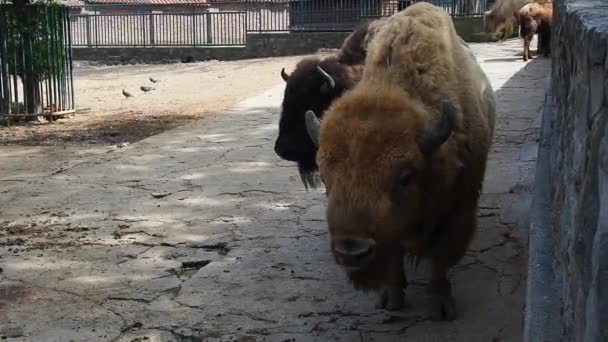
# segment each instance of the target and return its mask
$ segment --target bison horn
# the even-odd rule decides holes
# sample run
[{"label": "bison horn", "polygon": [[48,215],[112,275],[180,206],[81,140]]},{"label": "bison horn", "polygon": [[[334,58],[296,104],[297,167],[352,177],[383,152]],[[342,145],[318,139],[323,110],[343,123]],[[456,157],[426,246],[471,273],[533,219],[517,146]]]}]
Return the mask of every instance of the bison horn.
[{"label": "bison horn", "polygon": [[432,129],[423,133],[418,137],[417,142],[422,153],[426,155],[430,153],[445,142],[450,136],[455,125],[456,117],[456,109],[450,101],[444,100],[441,105],[441,117],[437,125]]},{"label": "bison horn", "polygon": [[317,65],[317,69],[325,78],[326,76],[328,83],[329,81],[330,88],[335,88],[335,81],[332,76],[325,71],[321,66]]},{"label": "bison horn", "polygon": [[305,120],[307,131],[310,137],[314,144],[318,147],[319,143],[320,123],[320,122],[315,114],[312,110],[308,110],[305,114]]},{"label": "bison horn", "polygon": [[289,78],[289,75],[285,72],[285,68],[282,68],[281,72],[281,76],[285,82],[287,82]]}]

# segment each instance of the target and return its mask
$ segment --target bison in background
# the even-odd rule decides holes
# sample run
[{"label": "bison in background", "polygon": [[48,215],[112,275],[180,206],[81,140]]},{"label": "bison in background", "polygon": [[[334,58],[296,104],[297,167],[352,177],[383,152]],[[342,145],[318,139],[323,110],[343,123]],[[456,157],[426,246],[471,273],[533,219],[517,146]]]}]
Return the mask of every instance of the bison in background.
[{"label": "bison in background", "polygon": [[330,104],[347,90],[352,88],[360,79],[366,54],[366,47],[370,38],[386,19],[380,19],[363,24],[346,38],[339,52],[324,58],[312,57],[301,60],[296,66],[295,70],[289,75],[281,69],[281,76],[286,83],[279,123],[279,132],[274,149],[276,154],[282,159],[297,162],[300,175],[305,188],[316,187],[315,175],[318,169],[315,158],[317,149],[307,134],[304,118],[306,110],[312,110],[321,117]]},{"label": "bison in background", "polygon": [[476,231],[478,203],[488,155],[494,133],[495,99],[490,82],[467,48],[461,43],[450,17],[446,12],[426,2],[419,2],[389,18],[370,42],[362,78],[352,89],[333,102],[321,121],[310,111],[306,113],[306,124],[311,138],[318,146],[317,161],[327,192],[327,216],[331,251],[337,263],[343,266],[356,289],[379,292],[380,296],[379,307],[394,310],[403,307],[406,282],[403,256],[407,254],[417,259],[424,257],[430,259],[431,271],[428,289],[431,296],[432,318],[439,320],[453,320],[457,315],[447,271],[462,258]]},{"label": "bison in background", "polygon": [[533,2],[542,3],[546,2],[546,0],[497,0],[493,5],[491,9],[484,14],[484,26],[486,33],[494,33],[503,32],[502,40],[510,38],[514,31],[514,27],[517,25],[519,16],[519,10],[525,5]]},{"label": "bison in background", "polygon": [[538,33],[537,53],[541,55],[548,56],[550,55],[550,46],[552,15],[552,2],[541,4],[531,3],[524,6],[520,9],[519,14],[520,35],[523,40],[523,60],[526,61],[532,58],[530,52],[530,44],[534,34]]}]

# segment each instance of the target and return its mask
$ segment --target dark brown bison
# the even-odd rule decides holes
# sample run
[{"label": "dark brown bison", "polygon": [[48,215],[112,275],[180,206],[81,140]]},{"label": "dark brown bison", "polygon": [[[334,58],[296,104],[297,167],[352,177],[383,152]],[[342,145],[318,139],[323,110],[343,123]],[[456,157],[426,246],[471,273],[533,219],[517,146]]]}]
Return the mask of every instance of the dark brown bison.
[{"label": "dark brown bison", "polygon": [[305,120],[311,139],[318,145],[317,162],[327,193],[327,218],[332,253],[337,263],[343,266],[356,289],[371,290],[380,292],[379,307],[395,310],[403,307],[406,282],[403,261],[404,254],[428,258],[432,269],[428,288],[432,300],[433,318],[449,320],[456,318],[456,309],[446,272],[461,259],[476,231],[478,201],[494,130],[495,100],[490,82],[465,45],[461,44],[449,15],[442,10],[426,2],[419,2],[389,18],[369,44],[363,76],[360,82],[331,105],[320,122],[312,112],[307,112]]},{"label": "dark brown bison", "polygon": [[538,34],[537,53],[541,55],[548,56],[550,55],[550,43],[552,19],[552,2],[547,2],[542,4],[534,3],[527,4],[520,9],[519,14],[520,35],[523,39],[524,43],[523,50],[523,60],[526,61],[532,58],[530,52],[530,44],[534,34]]},{"label": "dark brown bison", "polygon": [[315,161],[316,147],[308,136],[304,122],[304,115],[307,110],[312,110],[321,117],[330,104],[347,90],[352,88],[361,78],[366,47],[369,37],[374,33],[385,19],[364,23],[346,38],[339,52],[324,58],[312,57],[301,60],[292,73],[288,75],[285,70],[281,70],[281,75],[286,84],[279,123],[279,132],[274,148],[276,154],[282,159],[297,162],[300,175],[306,188],[310,187],[316,187],[315,175],[318,169]]}]

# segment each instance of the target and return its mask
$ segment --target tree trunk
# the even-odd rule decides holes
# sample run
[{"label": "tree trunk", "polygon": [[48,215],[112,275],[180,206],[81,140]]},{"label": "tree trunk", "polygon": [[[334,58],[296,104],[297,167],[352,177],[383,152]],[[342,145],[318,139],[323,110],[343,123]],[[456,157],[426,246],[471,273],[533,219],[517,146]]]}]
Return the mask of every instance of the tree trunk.
[{"label": "tree trunk", "polygon": [[25,98],[26,110],[28,114],[34,114],[38,113],[42,114],[42,99],[39,82],[40,83],[39,77],[33,73],[28,73],[25,78],[22,78],[24,88]]}]

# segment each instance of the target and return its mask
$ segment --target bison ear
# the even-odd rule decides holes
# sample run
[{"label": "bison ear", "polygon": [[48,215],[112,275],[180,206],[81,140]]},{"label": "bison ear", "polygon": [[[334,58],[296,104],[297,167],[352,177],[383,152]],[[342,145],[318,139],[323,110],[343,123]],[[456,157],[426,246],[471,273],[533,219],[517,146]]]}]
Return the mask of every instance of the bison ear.
[{"label": "bison ear", "polygon": [[285,72],[285,68],[282,68],[281,72],[281,76],[284,81],[287,82],[289,78],[289,75]]},{"label": "bison ear", "polygon": [[305,118],[306,128],[309,135],[316,147],[318,147],[319,143],[320,126],[320,122],[315,114],[312,110],[308,110],[305,114]]},{"label": "bison ear", "polygon": [[424,132],[417,137],[417,142],[422,153],[426,155],[430,154],[437,148],[447,141],[450,136],[455,125],[456,117],[456,109],[452,103],[447,100],[443,100],[441,106],[441,114],[440,119],[436,126],[429,130]]}]

